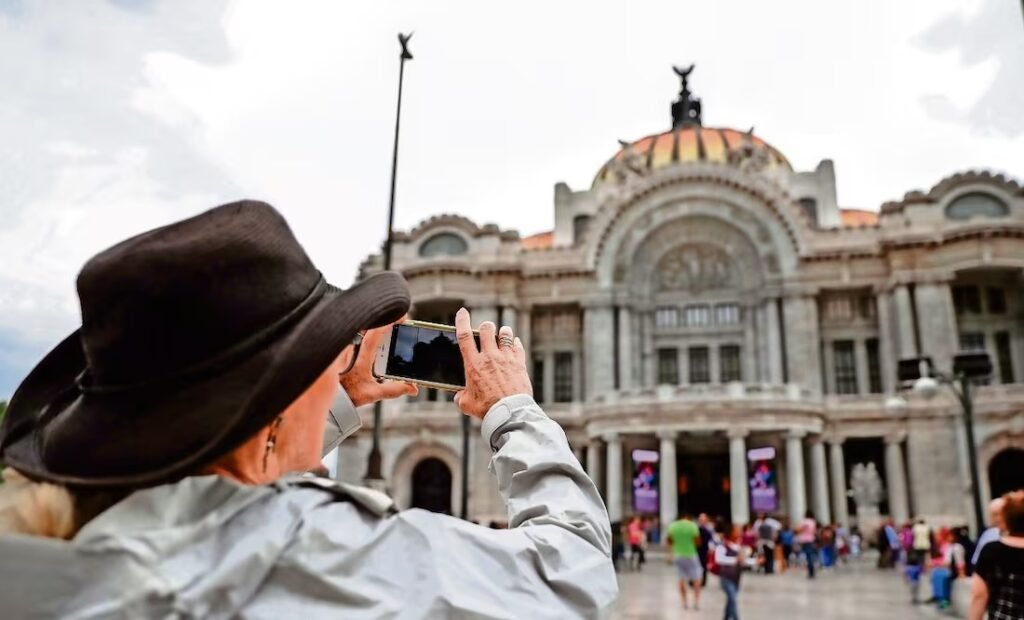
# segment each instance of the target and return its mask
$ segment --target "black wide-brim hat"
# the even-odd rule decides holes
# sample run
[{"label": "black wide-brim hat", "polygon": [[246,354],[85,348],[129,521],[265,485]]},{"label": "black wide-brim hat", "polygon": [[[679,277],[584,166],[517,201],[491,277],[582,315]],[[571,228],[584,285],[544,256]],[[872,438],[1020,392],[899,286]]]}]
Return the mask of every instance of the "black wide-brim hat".
[{"label": "black wide-brim hat", "polygon": [[87,487],[145,487],[176,480],[199,471],[245,442],[277,417],[322,374],[361,330],[393,323],[407,313],[411,300],[403,277],[386,271],[342,290],[327,283],[309,259],[278,212],[264,202],[244,201],[218,207],[198,216],[133,237],[91,258],[77,278],[82,311],[82,326],[56,346],[28,375],[13,395],[0,430],[0,460],[33,479]]}]

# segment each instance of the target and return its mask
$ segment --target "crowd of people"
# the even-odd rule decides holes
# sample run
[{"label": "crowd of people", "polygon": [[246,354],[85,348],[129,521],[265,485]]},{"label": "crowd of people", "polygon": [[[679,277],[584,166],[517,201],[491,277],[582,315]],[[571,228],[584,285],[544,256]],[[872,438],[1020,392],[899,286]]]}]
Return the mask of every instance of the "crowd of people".
[{"label": "crowd of people", "polygon": [[847,528],[837,523],[820,524],[809,510],[800,521],[794,523],[763,513],[758,514],[756,519],[741,525],[733,524],[724,518],[714,518],[703,512],[695,517],[687,514],[663,528],[658,517],[637,514],[625,522],[613,522],[613,562],[616,570],[641,571],[646,561],[648,549],[653,545],[664,544],[677,573],[679,590],[683,608],[699,608],[701,592],[710,574],[717,576],[726,598],[725,619],[738,619],[738,599],[741,577],[745,571],[773,574],[795,568],[805,571],[808,578],[815,578],[818,568],[831,569],[861,553],[862,538],[858,528]]},{"label": "crowd of people", "polygon": [[[675,567],[683,608],[699,608],[701,592],[710,574],[717,575],[726,599],[725,620],[737,619],[741,576],[745,571],[772,574],[798,568],[813,580],[820,569],[831,570],[861,555],[866,544],[859,529],[838,524],[820,524],[809,510],[800,521],[792,522],[761,512],[754,521],[738,526],[702,513],[695,518],[686,513],[663,529],[657,517],[635,515],[626,523],[613,523],[613,559],[616,570],[642,571],[649,545],[664,544]],[[950,608],[957,580],[971,580],[970,620],[999,620],[1024,618],[1024,524],[1024,490],[995,499],[990,505],[989,526],[975,543],[967,526],[932,527],[922,518],[900,525],[885,519],[868,545],[878,549],[878,568],[885,570],[898,569],[907,583],[912,604],[933,604],[940,609]],[[930,585],[930,597],[923,597],[921,583]]]},{"label": "crowd of people", "polygon": [[[1024,558],[1024,492],[1018,491],[993,500],[989,507],[989,527],[974,541],[967,526],[931,528],[923,518],[897,526],[891,519],[884,522],[878,533],[879,567],[885,569],[901,569],[909,588],[912,604],[934,604],[943,610],[952,607],[956,582],[970,580],[971,588],[969,617],[973,620],[981,620],[988,613],[988,617],[995,620],[1024,617]],[[921,583],[928,581],[931,595],[925,599],[921,593]]]}]

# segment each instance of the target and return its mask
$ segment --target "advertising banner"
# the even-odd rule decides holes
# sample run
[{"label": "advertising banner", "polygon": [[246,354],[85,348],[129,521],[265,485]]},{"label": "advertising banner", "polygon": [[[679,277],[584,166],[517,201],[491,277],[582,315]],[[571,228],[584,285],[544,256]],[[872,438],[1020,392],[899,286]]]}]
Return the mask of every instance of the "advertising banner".
[{"label": "advertising banner", "polygon": [[659,492],[658,468],[659,455],[657,451],[636,449],[632,451],[633,473],[633,508],[635,512],[646,514],[659,514]]},{"label": "advertising banner", "polygon": [[776,466],[776,450],[772,446],[748,450],[747,457],[749,468],[750,503],[752,512],[776,512],[779,508],[779,501]]}]

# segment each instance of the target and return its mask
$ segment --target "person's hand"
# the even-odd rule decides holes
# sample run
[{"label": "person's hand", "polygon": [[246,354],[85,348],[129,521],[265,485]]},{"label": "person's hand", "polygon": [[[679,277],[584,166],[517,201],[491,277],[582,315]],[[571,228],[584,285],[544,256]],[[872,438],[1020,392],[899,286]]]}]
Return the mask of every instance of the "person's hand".
[{"label": "person's hand", "polygon": [[463,307],[456,315],[456,333],[465,368],[466,388],[455,395],[455,402],[462,412],[482,419],[492,406],[504,397],[520,394],[532,395],[532,388],[526,368],[526,354],[520,339],[514,336],[511,328],[505,325],[495,334],[495,325],[488,321],[480,324],[480,346],[478,351],[472,332],[470,313]]},{"label": "person's hand", "polygon": [[[392,328],[394,324],[366,331],[364,336],[354,365],[350,371],[340,375],[340,383],[356,407],[406,395],[415,396],[418,392],[418,388],[415,384],[399,381],[379,381],[373,374],[373,366],[381,340]],[[404,318],[396,323],[403,322]]]}]

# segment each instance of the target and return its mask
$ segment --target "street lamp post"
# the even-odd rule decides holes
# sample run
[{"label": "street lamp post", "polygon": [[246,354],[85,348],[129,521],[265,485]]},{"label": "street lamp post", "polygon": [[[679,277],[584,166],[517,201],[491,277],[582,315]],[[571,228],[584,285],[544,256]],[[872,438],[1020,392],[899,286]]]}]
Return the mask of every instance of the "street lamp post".
[{"label": "street lamp post", "polygon": [[900,360],[898,370],[898,377],[901,383],[912,383],[912,391],[929,398],[935,395],[941,384],[948,385],[959,401],[963,412],[971,490],[972,507],[974,514],[976,531],[980,532],[984,527],[984,513],[982,507],[980,480],[974,430],[972,382],[980,378],[989,376],[992,371],[992,362],[985,351],[960,353],[954,356],[952,373],[943,373],[934,369],[930,358],[925,357]]},{"label": "street lamp post", "polygon": [[[390,189],[387,235],[383,251],[383,270],[389,270],[391,266],[395,195],[397,172],[398,152],[404,66],[405,62],[413,58],[407,46],[412,34],[405,35],[398,33],[398,39],[401,47],[397,105]],[[380,434],[382,422],[382,403],[378,401],[374,406],[374,421],[372,437],[372,446],[369,455],[365,478],[370,486],[380,486],[383,480],[382,469],[382,457],[380,449]]]},{"label": "street lamp post", "polygon": [[461,494],[460,517],[465,520],[468,519],[469,467],[470,433],[470,420],[468,415],[460,412],[462,427],[462,467]]}]

